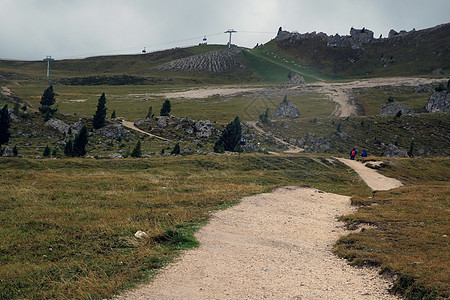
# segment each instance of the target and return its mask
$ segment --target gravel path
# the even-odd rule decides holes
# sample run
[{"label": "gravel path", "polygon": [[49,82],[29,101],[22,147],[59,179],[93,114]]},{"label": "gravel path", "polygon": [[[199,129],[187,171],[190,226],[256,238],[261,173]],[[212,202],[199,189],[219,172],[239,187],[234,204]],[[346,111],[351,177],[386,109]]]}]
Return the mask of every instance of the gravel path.
[{"label": "gravel path", "polygon": [[142,130],[135,126],[133,122],[128,121],[124,120],[122,120],[122,124],[123,126],[134,130],[152,137],[166,141],[170,141],[168,139],[152,134]]},{"label": "gravel path", "polygon": [[341,215],[350,213],[355,209],[350,206],[349,197],[319,191],[311,188],[297,187],[284,187],[269,193],[243,198],[240,204],[229,209],[215,213],[209,224],[202,228],[196,235],[201,244],[199,248],[185,252],[177,261],[161,271],[151,284],[141,286],[114,299],[398,299],[386,292],[390,282],[380,277],[376,270],[354,268],[332,254],[331,249],[336,240],[347,232],[336,218]]},{"label": "gravel path", "polygon": [[340,161],[355,170],[358,174],[366,183],[372,190],[388,190],[396,188],[403,186],[403,185],[398,179],[390,178],[380,174],[374,170],[367,167],[363,164],[355,160],[351,160],[342,158],[336,158]]}]

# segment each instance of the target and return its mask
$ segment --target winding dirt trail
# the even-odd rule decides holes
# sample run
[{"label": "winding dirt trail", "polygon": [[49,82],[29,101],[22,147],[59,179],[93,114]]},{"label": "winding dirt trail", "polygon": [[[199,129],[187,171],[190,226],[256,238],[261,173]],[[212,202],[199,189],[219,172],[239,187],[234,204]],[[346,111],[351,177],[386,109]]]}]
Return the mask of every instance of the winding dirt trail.
[{"label": "winding dirt trail", "polygon": [[380,174],[374,170],[367,167],[362,163],[355,160],[351,160],[342,158],[335,158],[337,159],[351,168],[355,170],[358,174],[366,183],[372,190],[377,190],[379,191],[384,190],[388,190],[396,188],[403,186],[403,185],[398,179],[390,178]]},{"label": "winding dirt trail", "polygon": [[[295,145],[293,145],[277,137],[273,136],[272,136],[275,140],[284,145],[288,147],[288,150],[284,151],[284,153],[291,154],[299,153],[305,150]],[[255,129],[259,132],[265,135],[266,133],[263,128],[262,128],[258,126],[256,121],[248,121],[247,123],[251,125]],[[272,152],[270,151],[269,153],[277,155],[280,155],[280,153],[276,152]]]},{"label": "winding dirt trail", "polygon": [[[346,261],[338,258],[331,253],[332,246],[338,238],[348,232],[336,218],[341,215],[351,213],[355,208],[351,207],[349,197],[324,192],[310,188],[298,187],[282,187],[271,193],[256,195],[242,199],[240,204],[229,209],[215,213],[209,224],[202,228],[196,235],[201,244],[199,248],[187,251],[174,263],[163,269],[150,284],[141,286],[114,299],[375,299],[398,299],[387,292],[390,282],[380,277],[376,270],[354,268],[349,266]],[[374,177],[373,170],[363,167],[371,172],[364,178]],[[381,180],[377,173],[373,181]]]},{"label": "winding dirt trail", "polygon": [[122,120],[122,124],[123,126],[139,132],[155,138],[160,139],[166,141],[171,141],[167,139],[153,134],[147,132],[142,130],[135,126],[133,122],[128,121],[124,120]]},{"label": "winding dirt trail", "polygon": [[338,117],[347,117],[353,115],[357,115],[357,109],[355,103],[353,103],[350,97],[351,90],[357,88],[371,88],[381,86],[415,86],[427,84],[435,84],[443,81],[443,79],[414,77],[393,77],[391,78],[378,78],[364,79],[347,82],[318,82],[306,85],[310,88],[320,93],[328,95],[332,101],[336,102],[337,106],[331,116]]}]

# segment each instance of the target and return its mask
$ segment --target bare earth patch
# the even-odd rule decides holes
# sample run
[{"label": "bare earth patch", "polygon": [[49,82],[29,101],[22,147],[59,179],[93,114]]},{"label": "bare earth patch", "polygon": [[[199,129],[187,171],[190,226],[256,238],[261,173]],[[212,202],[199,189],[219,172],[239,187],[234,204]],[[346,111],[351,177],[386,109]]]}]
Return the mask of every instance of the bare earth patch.
[{"label": "bare earth patch", "polygon": [[5,86],[2,86],[1,89],[1,93],[5,96],[11,96],[11,92],[9,88]]},{"label": "bare earth patch", "polygon": [[214,95],[227,96],[231,96],[237,94],[251,92],[255,92],[263,90],[265,88],[245,87],[213,87],[209,88],[203,88],[177,92],[158,94],[155,96],[163,96],[169,98],[178,98],[197,99],[201,99],[209,97]]},{"label": "bare earth patch", "polygon": [[198,248],[184,253],[179,260],[162,271],[151,284],[142,286],[115,299],[398,299],[386,292],[390,283],[379,276],[376,270],[354,268],[332,254],[331,249],[336,240],[347,232],[336,218],[341,215],[350,213],[355,209],[350,206],[349,197],[326,193],[311,188],[295,187],[283,187],[273,192],[244,198],[240,204],[229,209],[215,213],[210,222],[195,235],[202,245]]}]

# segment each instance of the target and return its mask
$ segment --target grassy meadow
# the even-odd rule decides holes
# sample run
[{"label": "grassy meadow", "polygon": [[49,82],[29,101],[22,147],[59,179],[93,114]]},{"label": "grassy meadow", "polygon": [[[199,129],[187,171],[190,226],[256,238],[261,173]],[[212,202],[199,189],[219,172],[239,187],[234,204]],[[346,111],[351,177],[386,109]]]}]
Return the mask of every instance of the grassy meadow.
[{"label": "grassy meadow", "polygon": [[[169,98],[163,95],[169,93],[187,91],[194,89],[204,90],[209,86],[194,87],[190,86],[175,86],[171,87],[144,85],[123,85],[115,86],[111,85],[95,86],[70,86],[58,85],[54,87],[56,102],[60,113],[67,114],[75,114],[84,117],[92,117],[95,112],[100,95],[105,92],[107,100],[108,116],[115,110],[118,117],[123,117],[128,120],[134,121],[139,118],[145,119],[150,105],[155,115],[159,115],[159,111],[165,99],[170,99],[172,106],[171,114],[180,117],[189,117],[195,120],[203,120],[208,119],[220,123],[228,123],[238,115],[242,121],[258,120],[259,115],[263,113],[267,106],[272,113],[278,104],[283,101],[283,96],[276,98],[266,98],[264,93],[255,92],[254,96],[247,93],[231,96],[211,95],[205,98],[200,97],[192,99],[186,98]],[[289,97],[301,110],[303,118],[326,117],[334,111],[335,104],[325,96],[315,93],[304,93],[297,96]],[[43,91],[48,87],[45,83],[10,87],[11,90],[37,110]],[[267,88],[267,86],[256,86],[253,87]]]},{"label": "grassy meadow", "polygon": [[[206,222],[211,211],[227,207],[236,203],[244,196],[266,192],[283,185],[306,185],[327,191],[341,194],[366,196],[371,195],[369,189],[355,174],[339,163],[331,163],[321,157],[298,156],[284,157],[262,155],[162,157],[147,159],[103,160],[85,159],[37,160],[0,158],[0,165],[0,255],[0,299],[102,299],[149,278],[160,268],[171,260],[179,250],[197,246],[192,234],[198,227]],[[141,240],[135,238],[134,233],[138,230],[145,231],[149,237]]]},{"label": "grassy meadow", "polygon": [[434,86],[427,86],[424,93],[414,93],[415,87],[404,87],[406,86],[394,87],[384,86],[382,87],[378,87],[367,89],[353,89],[352,93],[360,107],[362,108],[363,115],[379,115],[382,106],[388,102],[388,98],[392,97],[395,101],[415,110],[416,112],[421,113],[426,112],[425,107],[429,97],[434,90]]},{"label": "grassy meadow", "polygon": [[450,159],[389,159],[380,171],[387,176],[398,178],[406,185],[395,190],[375,192],[371,198],[353,196],[352,203],[360,206],[356,213],[341,218],[351,228],[357,228],[361,224],[369,224],[373,227],[341,238],[337,243],[334,250],[338,255],[347,259],[354,265],[361,265],[381,267],[382,272],[396,277],[392,291],[409,299],[447,299],[450,295],[450,271],[448,267],[450,243],[448,235],[450,228],[450,201],[448,195],[450,191]]}]

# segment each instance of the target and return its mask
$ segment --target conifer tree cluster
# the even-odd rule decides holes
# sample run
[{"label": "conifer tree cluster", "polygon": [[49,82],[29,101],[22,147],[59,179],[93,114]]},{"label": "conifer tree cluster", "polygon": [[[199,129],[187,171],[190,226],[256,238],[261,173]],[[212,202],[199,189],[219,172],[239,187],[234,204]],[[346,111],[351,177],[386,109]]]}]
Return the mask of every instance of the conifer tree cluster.
[{"label": "conifer tree cluster", "polygon": [[93,119],[93,126],[96,130],[97,129],[104,127],[106,122],[106,115],[107,111],[106,104],[106,97],[104,91],[98,101],[97,109]]},{"label": "conifer tree cluster", "polygon": [[5,104],[1,110],[0,108],[0,153],[1,151],[1,147],[3,144],[7,144],[10,138],[10,134],[9,130],[11,123],[10,117],[7,104],[6,106]]},{"label": "conifer tree cluster", "polygon": [[70,138],[69,140],[66,144],[64,150],[65,155],[68,156],[84,156],[86,153],[86,146],[88,142],[88,133],[87,129],[85,125],[84,124],[80,131],[75,137],[74,142]]},{"label": "conifer tree cluster", "polygon": [[259,115],[259,121],[263,123],[269,123],[270,121],[269,114],[269,110],[267,107],[265,111],[263,114]]},{"label": "conifer tree cluster", "polygon": [[179,143],[176,143],[172,151],[171,150],[171,155],[179,155],[181,152]]},{"label": "conifer tree cluster", "polygon": [[50,107],[56,102],[54,90],[52,85],[50,85],[44,92],[41,98],[40,102],[41,106],[39,107],[39,111],[43,114],[45,115],[45,120],[47,120],[59,109]]},{"label": "conifer tree cluster", "polygon": [[226,125],[226,127],[222,133],[220,138],[216,142],[214,148],[214,152],[221,153],[225,151],[236,151],[242,136],[241,124],[238,116],[233,121]]},{"label": "conifer tree cluster", "polygon": [[160,116],[169,116],[171,111],[171,105],[170,101],[166,99],[162,106],[162,107],[160,111]]},{"label": "conifer tree cluster", "polygon": [[141,147],[141,143],[139,139],[136,145],[131,154],[131,157],[137,158],[141,157],[142,153]]}]

